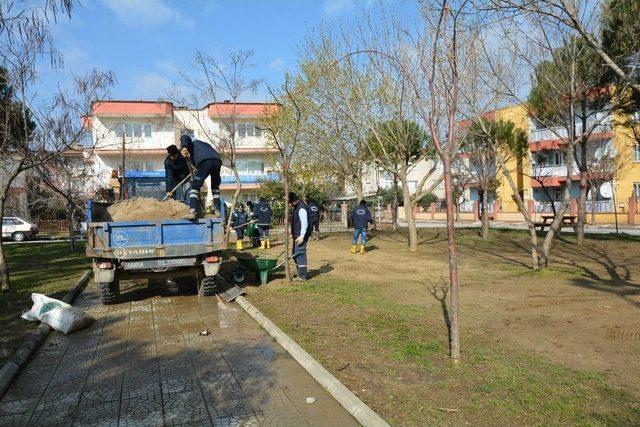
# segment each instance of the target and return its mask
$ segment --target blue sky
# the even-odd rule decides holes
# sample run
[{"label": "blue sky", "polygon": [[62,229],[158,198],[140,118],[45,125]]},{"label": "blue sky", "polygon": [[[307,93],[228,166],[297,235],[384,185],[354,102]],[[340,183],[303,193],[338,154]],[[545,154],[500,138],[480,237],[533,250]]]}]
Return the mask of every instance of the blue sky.
[{"label": "blue sky", "polygon": [[[82,0],[82,5],[75,8],[71,19],[64,19],[51,27],[56,45],[64,55],[65,69],[53,71],[43,68],[39,92],[44,95],[58,84],[68,86],[70,72],[81,73],[93,67],[114,72],[118,81],[111,94],[113,99],[157,99],[163,96],[174,82],[180,82],[179,70],[189,70],[197,49],[223,58],[235,49],[254,50],[252,77],[262,79],[271,84],[279,84],[285,71],[296,68],[296,50],[307,34],[320,25],[332,25],[349,20],[373,6],[377,0],[184,0]],[[259,94],[251,100],[268,98],[263,84]]]}]

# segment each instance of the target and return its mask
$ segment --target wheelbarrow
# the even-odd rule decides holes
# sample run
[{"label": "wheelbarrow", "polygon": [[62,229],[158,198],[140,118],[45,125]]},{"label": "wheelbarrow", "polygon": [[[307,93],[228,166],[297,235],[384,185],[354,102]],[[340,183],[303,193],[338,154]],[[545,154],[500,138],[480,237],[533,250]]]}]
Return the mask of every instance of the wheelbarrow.
[{"label": "wheelbarrow", "polygon": [[239,257],[237,259],[240,265],[233,274],[233,282],[237,285],[243,284],[246,279],[246,274],[248,270],[254,271],[259,279],[261,284],[264,285],[268,283],[269,272],[277,269],[290,259],[298,255],[297,253],[278,263],[278,260],[283,253],[276,258],[267,258],[257,257],[253,258]]}]

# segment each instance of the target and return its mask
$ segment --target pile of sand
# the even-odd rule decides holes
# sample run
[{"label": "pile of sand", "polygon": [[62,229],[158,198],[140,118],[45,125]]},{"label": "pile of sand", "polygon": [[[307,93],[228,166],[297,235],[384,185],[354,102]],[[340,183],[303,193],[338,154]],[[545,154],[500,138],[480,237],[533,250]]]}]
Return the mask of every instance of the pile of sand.
[{"label": "pile of sand", "polygon": [[168,219],[183,219],[189,212],[189,207],[185,204],[172,199],[161,201],[150,198],[136,197],[122,201],[118,201],[107,209],[112,221],[126,221],[145,220]]}]

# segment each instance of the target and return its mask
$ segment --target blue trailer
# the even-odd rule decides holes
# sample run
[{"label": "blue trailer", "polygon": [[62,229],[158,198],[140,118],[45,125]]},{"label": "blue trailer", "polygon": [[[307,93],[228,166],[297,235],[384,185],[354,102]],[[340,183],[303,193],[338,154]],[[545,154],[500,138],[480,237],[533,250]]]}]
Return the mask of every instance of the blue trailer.
[{"label": "blue trailer", "polygon": [[100,221],[110,203],[89,201],[87,208],[87,235],[86,256],[92,258],[94,279],[101,289],[103,304],[112,304],[117,302],[120,294],[120,280],[141,279],[164,279],[171,280],[190,277],[195,279],[201,294],[211,296],[217,293],[216,278],[222,262],[222,251],[224,247],[224,202],[219,218],[208,218],[193,220],[151,220],[118,222]]}]

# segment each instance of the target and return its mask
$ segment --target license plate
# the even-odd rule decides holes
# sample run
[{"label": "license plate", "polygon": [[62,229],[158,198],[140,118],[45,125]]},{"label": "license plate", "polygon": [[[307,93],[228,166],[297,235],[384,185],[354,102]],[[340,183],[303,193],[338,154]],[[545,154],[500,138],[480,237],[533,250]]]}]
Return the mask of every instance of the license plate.
[{"label": "license plate", "polygon": [[194,266],[196,262],[196,258],[173,258],[171,259],[157,259],[147,260],[125,261],[122,262],[122,265],[125,270],[146,269],[167,268],[179,267]]}]

